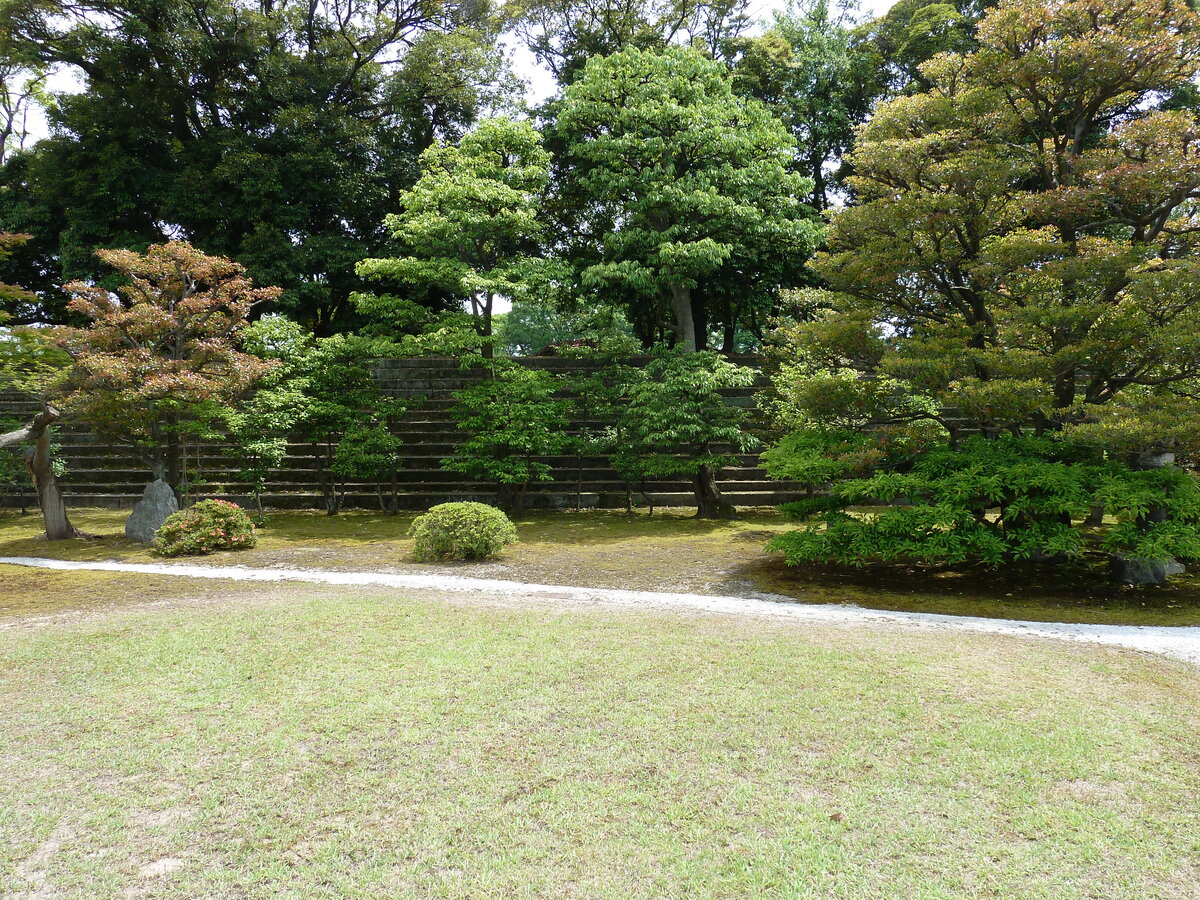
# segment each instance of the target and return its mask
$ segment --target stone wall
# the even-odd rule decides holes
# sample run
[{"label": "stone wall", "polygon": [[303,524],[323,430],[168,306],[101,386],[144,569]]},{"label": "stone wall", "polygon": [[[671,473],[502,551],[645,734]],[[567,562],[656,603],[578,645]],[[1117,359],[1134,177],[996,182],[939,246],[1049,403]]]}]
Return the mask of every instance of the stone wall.
[{"label": "stone wall", "polygon": [[[394,429],[404,439],[405,461],[399,474],[400,506],[418,510],[449,500],[490,500],[494,496],[488,485],[470,482],[461,475],[442,470],[441,460],[452,453],[461,438],[449,415],[453,392],[483,378],[482,371],[463,371],[453,359],[383,360],[376,371],[382,388],[391,395],[418,401]],[[68,423],[55,431],[68,472],[62,483],[70,506],[133,507],[150,475],[127,450],[107,445],[84,429]],[[554,480],[533,486],[526,500],[532,508],[589,507],[624,507],[625,487],[603,457],[556,456],[544,458],[552,467]],[[293,444],[284,465],[273,476],[263,497],[264,506],[277,509],[322,508],[311,445]],[[195,483],[194,498],[219,497],[249,504],[248,485],[237,480],[237,462],[229,446],[208,443],[189,452],[189,474]],[[747,454],[723,473],[722,487],[738,506],[769,506],[797,498],[803,486],[770,481],[758,465],[757,454]],[[651,499],[659,506],[691,506],[691,486],[685,481],[662,481],[646,486]],[[345,507],[378,508],[379,502],[374,485],[352,484],[345,495]],[[36,412],[36,404],[14,394],[0,394],[0,414],[24,419]],[[521,363],[559,373],[588,368],[586,361],[557,358],[531,358]],[[725,391],[729,403],[752,407],[754,393],[762,386],[762,380],[752,388]],[[0,496],[0,506],[33,505],[32,490],[28,494]],[[756,360],[743,358],[740,363],[754,365]],[[635,495],[635,502],[646,502],[642,495]]]}]

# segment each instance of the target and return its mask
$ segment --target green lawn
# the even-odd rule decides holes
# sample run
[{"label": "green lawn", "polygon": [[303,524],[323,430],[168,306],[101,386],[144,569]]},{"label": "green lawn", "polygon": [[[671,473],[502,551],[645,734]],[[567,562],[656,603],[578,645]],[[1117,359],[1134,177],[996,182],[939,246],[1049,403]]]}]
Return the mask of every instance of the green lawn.
[{"label": "green lawn", "polygon": [[[108,897],[520,897],[1059,898],[1195,898],[1200,889],[1200,673],[1184,664],[1106,649],[971,635],[798,626],[749,620],[451,603],[434,595],[230,585],[198,598],[153,579],[155,606],[84,611],[68,622],[0,628],[0,896]],[[38,574],[47,592],[59,591],[58,574]],[[92,588],[107,594],[115,583],[105,575]],[[85,590],[77,575],[61,587]]]},{"label": "green lawn", "polygon": [[[807,603],[850,603],[870,608],[1050,621],[1158,625],[1200,625],[1200,578],[1193,571],[1164,587],[1135,589],[1113,585],[1096,566],[1051,564],[992,570],[973,568],[929,570],[898,566],[857,571],[786,566],[778,555],[764,551],[771,536],[796,526],[769,510],[748,511],[732,522],[699,521],[680,509],[653,515],[602,511],[531,513],[517,518],[521,543],[506,550],[500,561],[453,566],[454,574],[542,583],[739,595],[759,591],[786,595]],[[357,570],[449,571],[444,564],[418,564],[406,533],[414,514],[393,516],[350,510],[334,518],[311,512],[273,513],[256,549],[247,552],[221,553],[187,562]],[[98,540],[49,543],[40,538],[40,518],[0,513],[0,556],[46,556],[82,560],[159,561],[146,548],[123,538],[124,511],[78,510],[71,513],[76,524],[98,536]],[[20,604],[45,602],[37,593]],[[0,616],[6,600],[0,597]]]}]

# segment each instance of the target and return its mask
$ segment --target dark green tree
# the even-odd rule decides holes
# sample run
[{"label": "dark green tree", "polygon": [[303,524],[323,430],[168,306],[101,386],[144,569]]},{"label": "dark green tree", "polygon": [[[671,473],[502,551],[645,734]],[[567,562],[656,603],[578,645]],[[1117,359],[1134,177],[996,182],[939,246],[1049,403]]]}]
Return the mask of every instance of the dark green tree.
[{"label": "dark green tree", "polygon": [[669,47],[658,53],[633,49],[588,62],[581,76],[568,87],[553,127],[556,141],[563,147],[562,188],[574,210],[570,253],[578,265],[583,286],[631,308],[630,318],[648,339],[666,330],[680,349],[693,350],[706,344],[711,316],[705,298],[731,285],[747,289],[747,303],[776,296],[781,289],[804,281],[803,265],[819,238],[813,211],[800,200],[812,190],[808,180],[790,171],[795,142],[761,102],[735,95],[726,67],[689,48]]},{"label": "dark green tree", "polygon": [[630,48],[659,51],[673,45],[694,45],[714,55],[729,41],[743,33],[751,25],[748,0],[579,0],[514,0],[504,5],[503,12],[507,26],[528,46],[538,60],[550,70],[561,85],[571,84],[591,58],[611,55]]},{"label": "dark green tree", "polygon": [[493,364],[491,378],[455,393],[455,423],[468,435],[452,457],[443,460],[443,468],[495,486],[498,505],[509,513],[523,510],[527,492],[532,485],[552,479],[551,467],[542,457],[560,454],[569,449],[570,442],[566,430],[568,401],[557,396],[562,386],[551,373],[508,362]]},{"label": "dark green tree", "polygon": [[737,455],[753,448],[758,442],[746,431],[747,411],[726,401],[721,391],[749,386],[754,378],[753,370],[731,364],[714,352],[682,353],[677,351],[661,355],[640,368],[621,366],[615,376],[618,392],[612,405],[614,420],[608,452],[612,464],[627,484],[643,486],[647,481],[687,476],[693,480],[698,518],[726,518],[736,513],[732,504],[722,494],[717,480],[723,468],[737,462]]},{"label": "dark green tree", "polygon": [[349,294],[360,285],[353,266],[387,244],[382,222],[401,190],[416,178],[418,154],[437,137],[455,137],[507,88],[488,25],[488,5],[404,0],[268,0],[123,0],[75,4],[14,0],[0,7],[0,57],[30,66],[74,70],[84,84],[81,92],[56,96],[47,110],[53,134],[6,162],[0,196],[0,224],[37,235],[26,283],[43,297],[42,319],[61,316],[61,303],[36,268],[50,269],[53,281],[104,278],[92,255],[97,247],[143,249],[152,243],[179,238],[244,264],[255,281],[283,287],[277,306],[324,335],[353,323]]},{"label": "dark green tree", "polygon": [[818,210],[826,210],[839,183],[838,168],[852,145],[855,127],[865,121],[873,105],[887,90],[878,53],[872,45],[862,39],[852,4],[843,0],[836,5],[826,0],[815,0],[805,5],[795,5],[777,13],[764,35],[730,42],[727,53],[731,56],[736,91],[763,101],[788,129],[797,142],[797,168],[813,182],[810,204]]}]

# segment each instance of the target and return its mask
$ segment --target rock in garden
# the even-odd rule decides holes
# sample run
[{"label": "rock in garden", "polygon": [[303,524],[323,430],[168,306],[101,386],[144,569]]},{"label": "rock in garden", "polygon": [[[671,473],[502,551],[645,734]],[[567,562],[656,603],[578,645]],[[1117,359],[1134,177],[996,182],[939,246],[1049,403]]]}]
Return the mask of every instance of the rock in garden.
[{"label": "rock in garden", "polygon": [[1176,560],[1152,560],[1114,556],[1111,561],[1111,567],[1114,578],[1121,583],[1133,585],[1163,584],[1169,576],[1179,574],[1185,571],[1185,566]]},{"label": "rock in garden", "polygon": [[125,529],[126,535],[131,540],[147,544],[151,542],[155,533],[168,516],[178,511],[179,507],[177,499],[170,485],[160,478],[151,483],[145,488],[142,499],[136,504],[127,520]]}]

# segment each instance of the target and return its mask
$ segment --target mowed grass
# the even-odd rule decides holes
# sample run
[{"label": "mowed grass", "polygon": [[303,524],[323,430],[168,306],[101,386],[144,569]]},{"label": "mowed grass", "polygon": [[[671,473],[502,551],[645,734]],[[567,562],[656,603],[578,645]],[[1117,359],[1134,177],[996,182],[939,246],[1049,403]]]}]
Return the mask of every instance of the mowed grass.
[{"label": "mowed grass", "polygon": [[[1182,663],[1099,648],[961,634],[808,627],[729,618],[453,603],[434,595],[226,584],[224,594],[175,605],[96,611],[67,623],[0,629],[0,895],[57,897],[722,898],[1192,898],[1200,893],[1200,673]],[[56,591],[55,573],[42,573],[46,591]]]},{"label": "mowed grass", "polygon": [[[604,510],[528,513],[516,519],[521,542],[507,549],[498,561],[449,565],[417,562],[407,533],[415,514],[387,515],[353,509],[333,518],[314,512],[272,512],[254,551],[216,553],[188,563],[454,574],[549,584],[741,595],[758,591],[788,596],[805,603],[845,603],[880,609],[1046,621],[1167,626],[1200,626],[1200,578],[1194,570],[1162,587],[1128,588],[1110,582],[1102,561],[1011,566],[997,570],[975,567],[934,569],[911,566],[876,566],[860,570],[817,566],[791,567],[764,547],[771,537],[798,526],[770,510],[746,510],[735,521],[696,521],[688,509],[633,514]],[[97,536],[95,540],[48,543],[42,537],[39,516],[0,515],[0,556],[51,556],[64,559],[160,562],[146,547],[124,539],[125,511],[83,509],[71,513],[77,525]],[[37,591],[7,604],[9,608],[33,609],[47,600]],[[7,605],[0,595],[0,617]],[[66,597],[52,601],[64,607]]]}]

